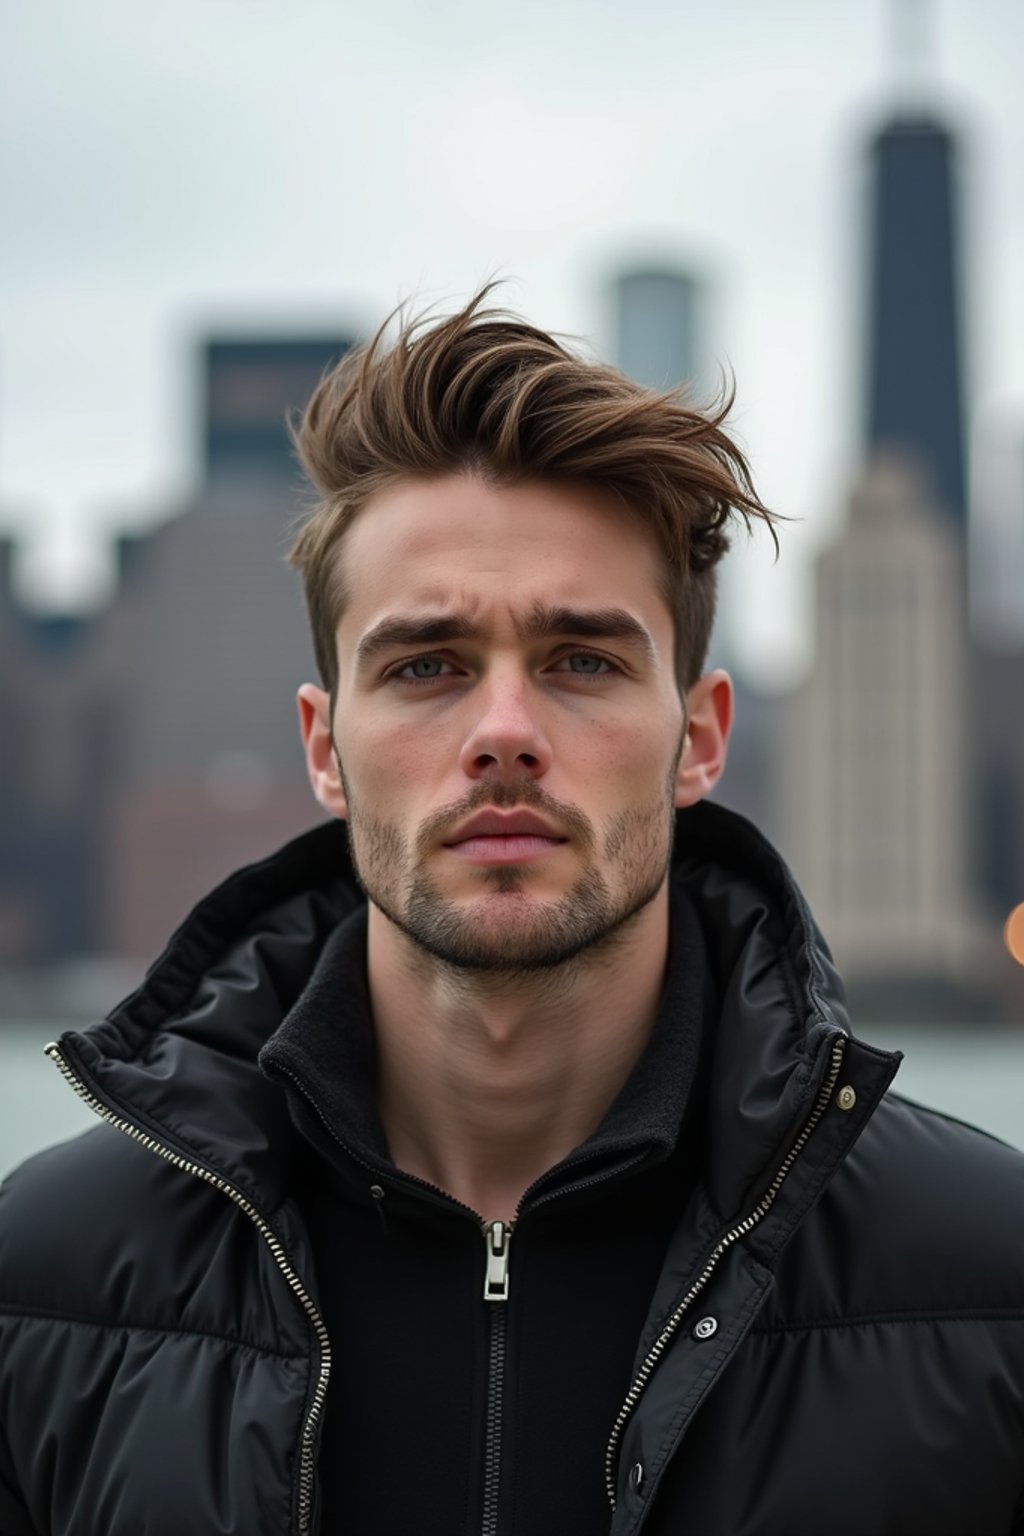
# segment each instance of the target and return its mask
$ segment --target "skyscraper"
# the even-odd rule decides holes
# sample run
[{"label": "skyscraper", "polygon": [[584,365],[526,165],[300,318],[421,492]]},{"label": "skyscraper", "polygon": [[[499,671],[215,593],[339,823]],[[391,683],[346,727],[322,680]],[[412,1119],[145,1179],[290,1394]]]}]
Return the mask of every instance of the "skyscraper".
[{"label": "skyscraper", "polygon": [[199,496],[152,532],[120,542],[121,581],[109,609],[90,618],[37,618],[22,611],[10,587],[10,541],[0,540],[0,719],[6,731],[0,756],[0,964],[33,965],[97,949],[126,955],[150,953],[209,881],[306,827],[317,813],[307,788],[294,720],[294,687],[314,674],[299,582],[284,560],[300,482],[284,422],[287,409],[302,407],[324,369],[352,343],[337,336],[210,341],[201,351],[200,426],[207,470]]},{"label": "skyscraper", "polygon": [[138,543],[123,548],[121,588],[104,623],[123,637],[119,648],[133,658],[122,688],[116,795],[109,811],[104,942],[119,954],[145,954],[210,881],[308,826],[318,813],[309,795],[294,722],[295,686],[314,675],[300,582],[284,561],[299,497],[300,477],[285,427],[286,412],[303,407],[324,370],[352,345],[348,337],[213,340],[204,346],[206,482],[195,502]]},{"label": "skyscraper", "polygon": [[967,658],[960,548],[955,529],[930,500],[918,473],[899,460],[875,459],[855,486],[848,527],[818,559],[816,589],[816,653],[813,671],[791,704],[789,725],[781,737],[787,849],[860,1006],[866,1006],[864,988],[875,988],[892,1009],[965,1009],[995,984],[991,936],[984,933],[971,888],[968,783],[971,744],[964,727],[967,705]]},{"label": "skyscraper", "polygon": [[213,339],[204,347],[204,422],[207,483],[243,475],[294,477],[296,472],[286,428],[287,413],[303,406],[324,371],[352,345],[351,337],[298,337]]},{"label": "skyscraper", "polygon": [[624,272],[615,280],[616,365],[636,382],[655,390],[665,390],[693,381],[699,389],[705,381],[706,367],[701,286],[694,276],[670,269],[650,267]]},{"label": "skyscraper", "polygon": [[925,474],[939,506],[953,517],[962,531],[965,521],[964,419],[955,141],[949,130],[928,116],[897,116],[878,133],[870,147],[871,217],[867,353],[866,456],[894,450],[916,461]]}]

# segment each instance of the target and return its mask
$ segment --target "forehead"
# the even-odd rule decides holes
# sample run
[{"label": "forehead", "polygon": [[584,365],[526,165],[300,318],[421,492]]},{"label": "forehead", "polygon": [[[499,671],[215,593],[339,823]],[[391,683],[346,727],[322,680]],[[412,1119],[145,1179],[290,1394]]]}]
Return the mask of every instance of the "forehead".
[{"label": "forehead", "polygon": [[347,629],[372,623],[383,608],[432,607],[485,610],[497,603],[514,610],[541,602],[582,602],[627,608],[654,630],[672,621],[662,592],[660,551],[653,533],[638,516],[597,488],[539,482],[510,487],[494,486],[467,474],[400,482],[375,494],[359,512],[345,536],[343,548],[344,583],[348,596],[343,625]]}]

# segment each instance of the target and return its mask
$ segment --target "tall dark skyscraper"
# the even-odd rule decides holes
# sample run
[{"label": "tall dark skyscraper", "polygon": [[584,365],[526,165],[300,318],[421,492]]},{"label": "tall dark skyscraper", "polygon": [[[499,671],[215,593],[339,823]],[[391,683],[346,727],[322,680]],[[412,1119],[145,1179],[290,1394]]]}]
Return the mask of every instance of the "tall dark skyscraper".
[{"label": "tall dark skyscraper", "polygon": [[898,117],[877,134],[871,145],[871,254],[867,372],[867,448],[895,449],[912,455],[925,469],[937,499],[962,527],[965,521],[964,423],[955,141],[948,129],[926,116]]}]

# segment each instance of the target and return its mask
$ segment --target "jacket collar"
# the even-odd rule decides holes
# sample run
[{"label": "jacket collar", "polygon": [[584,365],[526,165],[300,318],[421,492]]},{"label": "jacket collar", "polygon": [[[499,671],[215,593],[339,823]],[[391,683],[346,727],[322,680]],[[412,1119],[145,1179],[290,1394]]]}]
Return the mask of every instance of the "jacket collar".
[{"label": "jacket collar", "polygon": [[[376,1105],[376,1052],[366,968],[366,907],[355,910],[326,940],[307,987],[258,1055],[261,1069],[286,1089],[298,1128],[364,1189],[367,1169],[385,1177],[396,1174]],[[680,883],[672,891],[669,952],[662,1000],[647,1047],[594,1132],[533,1188],[548,1190],[573,1175],[577,1163],[585,1159],[589,1167],[661,1163],[672,1155],[694,1100],[702,1051],[713,1032],[718,1004],[708,964],[702,927],[687,892]]]},{"label": "jacket collar", "polygon": [[[362,900],[349,858],[345,828],[332,821],[295,840],[277,854],[232,876],[195,908],[137,990],[102,1023],[60,1040],[70,1063],[100,1100],[179,1153],[226,1178],[264,1210],[276,1209],[287,1193],[287,1110],[281,1089],[259,1072],[258,1052],[300,998],[330,936]],[[699,915],[720,1002],[708,1091],[705,1171],[712,1206],[726,1215],[738,1209],[790,1134],[813,1092],[827,1042],[848,1031],[842,990],[829,953],[787,868],[766,839],[741,817],[713,803],[703,803],[678,814],[672,872]]]}]

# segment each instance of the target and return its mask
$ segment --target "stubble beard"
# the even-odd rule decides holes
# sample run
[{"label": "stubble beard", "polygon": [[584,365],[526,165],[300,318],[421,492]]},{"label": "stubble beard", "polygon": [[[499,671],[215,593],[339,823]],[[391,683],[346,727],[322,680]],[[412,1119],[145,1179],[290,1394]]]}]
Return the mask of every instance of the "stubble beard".
[{"label": "stubble beard", "polygon": [[[671,860],[674,825],[674,793],[677,753],[665,796],[646,806],[631,806],[611,819],[603,834],[604,865],[619,878],[610,885],[593,854],[598,842],[589,820],[574,808],[557,804],[534,785],[482,784],[456,808],[446,808],[421,827],[412,853],[397,825],[364,815],[346,783],[349,843],[356,875],[369,900],[426,956],[454,970],[519,978],[549,972],[587,955],[596,958],[612,950],[663,887]],[[584,854],[584,869],[567,894],[552,902],[530,896],[530,867],[498,866],[474,871],[483,888],[482,898],[460,907],[445,897],[425,867],[424,852],[437,844],[438,834],[483,806],[532,808],[566,831]]]}]

